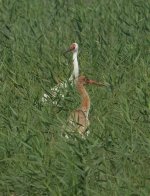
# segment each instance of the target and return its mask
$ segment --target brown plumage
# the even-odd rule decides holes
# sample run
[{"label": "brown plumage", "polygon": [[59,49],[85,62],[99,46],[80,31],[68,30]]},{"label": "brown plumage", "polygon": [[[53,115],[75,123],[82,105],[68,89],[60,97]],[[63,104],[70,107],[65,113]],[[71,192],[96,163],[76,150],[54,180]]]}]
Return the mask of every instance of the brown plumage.
[{"label": "brown plumage", "polygon": [[91,84],[95,84],[101,86],[105,86],[105,84],[96,82],[97,81],[91,80],[90,80],[84,76],[80,76],[80,77],[76,79],[76,87],[78,92],[79,92],[81,99],[81,104],[79,108],[73,111],[70,115],[68,119],[69,125],[69,130],[72,131],[78,131],[84,138],[84,134],[85,134],[87,129],[90,124],[88,116],[90,108],[90,98],[87,91],[86,90],[84,86],[84,85]]}]

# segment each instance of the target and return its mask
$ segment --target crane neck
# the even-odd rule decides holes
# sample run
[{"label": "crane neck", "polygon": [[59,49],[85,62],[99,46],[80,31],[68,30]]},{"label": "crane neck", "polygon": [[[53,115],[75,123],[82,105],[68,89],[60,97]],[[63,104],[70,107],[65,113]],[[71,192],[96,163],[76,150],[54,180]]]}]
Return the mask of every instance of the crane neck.
[{"label": "crane neck", "polygon": [[79,68],[77,56],[78,56],[78,51],[75,51],[73,54],[73,71],[69,79],[70,80],[72,80],[78,77],[79,75]]},{"label": "crane neck", "polygon": [[77,82],[76,87],[77,85],[77,89],[80,95],[81,99],[81,110],[85,113],[87,118],[88,118],[88,116],[90,108],[90,98],[87,91],[86,90],[83,84],[81,84]]}]

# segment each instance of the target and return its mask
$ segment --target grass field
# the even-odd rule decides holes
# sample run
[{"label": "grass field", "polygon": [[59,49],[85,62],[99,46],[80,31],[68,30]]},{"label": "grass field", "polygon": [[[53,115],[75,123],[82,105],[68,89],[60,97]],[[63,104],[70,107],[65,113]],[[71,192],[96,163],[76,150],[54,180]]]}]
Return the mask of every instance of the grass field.
[{"label": "grass field", "polygon": [[[150,195],[150,1],[146,0],[63,0],[0,0],[0,80],[1,84],[0,113],[0,196],[9,196],[14,193],[18,196],[88,196],[146,196]],[[63,53],[72,42],[77,42],[79,46],[79,56],[80,72],[90,78],[110,83],[113,89],[99,88],[92,86],[87,87],[90,95],[92,104],[90,112],[90,134],[85,141],[79,137],[75,140],[71,139],[67,140],[61,136],[61,128],[66,121],[70,111],[79,106],[80,100],[76,90],[71,90],[59,108],[53,106],[50,100],[44,105],[41,101],[42,95],[56,84],[53,78],[58,78],[62,80],[69,78],[71,71],[71,53],[65,57]]]}]

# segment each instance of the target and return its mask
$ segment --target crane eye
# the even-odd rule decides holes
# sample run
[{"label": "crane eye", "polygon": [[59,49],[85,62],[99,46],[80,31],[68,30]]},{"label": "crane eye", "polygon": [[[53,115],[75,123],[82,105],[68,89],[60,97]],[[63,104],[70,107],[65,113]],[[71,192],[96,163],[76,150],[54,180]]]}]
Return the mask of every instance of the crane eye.
[{"label": "crane eye", "polygon": [[85,80],[88,84],[89,80],[87,77]]}]

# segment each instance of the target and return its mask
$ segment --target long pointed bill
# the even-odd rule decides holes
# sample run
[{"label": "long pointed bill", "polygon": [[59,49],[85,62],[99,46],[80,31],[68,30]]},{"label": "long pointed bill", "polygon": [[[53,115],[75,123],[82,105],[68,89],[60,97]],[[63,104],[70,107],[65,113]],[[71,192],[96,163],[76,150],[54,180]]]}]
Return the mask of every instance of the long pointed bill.
[{"label": "long pointed bill", "polygon": [[100,86],[108,86],[108,84],[103,83],[95,81],[96,80],[88,80],[89,85],[90,84],[94,84]]},{"label": "long pointed bill", "polygon": [[70,49],[68,49],[64,52],[65,54],[74,50],[75,49],[75,45],[73,44],[68,48]]},{"label": "long pointed bill", "polygon": [[65,54],[72,51],[72,49],[70,48],[68,49],[63,53]]},{"label": "long pointed bill", "polygon": [[65,55],[69,52],[71,52],[73,50],[70,48],[68,49],[64,52],[62,53]]}]

